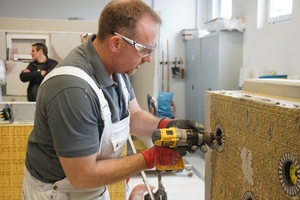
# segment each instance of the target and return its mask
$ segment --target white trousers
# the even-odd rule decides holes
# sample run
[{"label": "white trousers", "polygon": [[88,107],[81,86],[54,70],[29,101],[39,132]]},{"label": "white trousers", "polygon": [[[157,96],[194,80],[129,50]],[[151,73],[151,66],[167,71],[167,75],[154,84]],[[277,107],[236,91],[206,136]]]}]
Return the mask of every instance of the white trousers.
[{"label": "white trousers", "polygon": [[109,192],[106,187],[102,187],[96,190],[95,189],[81,190],[76,189],[70,186],[68,179],[64,179],[53,184],[44,183],[34,178],[28,171],[25,166],[22,193],[22,200],[110,200]]}]

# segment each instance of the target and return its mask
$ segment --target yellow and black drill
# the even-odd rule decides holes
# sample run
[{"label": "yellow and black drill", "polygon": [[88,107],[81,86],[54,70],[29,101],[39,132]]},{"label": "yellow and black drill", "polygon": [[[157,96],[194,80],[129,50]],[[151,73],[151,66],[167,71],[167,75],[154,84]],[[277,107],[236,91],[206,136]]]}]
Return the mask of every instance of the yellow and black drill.
[{"label": "yellow and black drill", "polygon": [[[152,141],[155,146],[161,146],[171,148],[175,148],[179,153],[181,157],[173,166],[155,166],[158,174],[158,186],[159,186],[157,191],[154,195],[155,200],[167,200],[167,195],[161,181],[162,172],[179,172],[185,170],[185,165],[183,156],[185,156],[187,152],[193,153],[200,148],[204,153],[206,150],[206,144],[208,144],[211,148],[216,140],[216,136],[214,133],[200,132],[193,129],[181,129],[174,127],[169,128],[157,129],[152,134]],[[148,193],[145,197],[146,200],[150,198]]]},{"label": "yellow and black drill", "polygon": [[187,152],[194,153],[198,148],[202,149],[205,153],[206,145],[204,144],[212,144],[216,138],[215,134],[211,133],[204,132],[202,133],[197,131],[193,129],[181,129],[173,127],[170,128],[158,129],[153,132],[152,136],[152,140],[155,146],[161,146],[165,147],[174,148],[179,152],[181,157],[174,166],[157,166],[157,169],[163,171],[182,171],[184,168],[184,160],[183,156],[185,156]]}]

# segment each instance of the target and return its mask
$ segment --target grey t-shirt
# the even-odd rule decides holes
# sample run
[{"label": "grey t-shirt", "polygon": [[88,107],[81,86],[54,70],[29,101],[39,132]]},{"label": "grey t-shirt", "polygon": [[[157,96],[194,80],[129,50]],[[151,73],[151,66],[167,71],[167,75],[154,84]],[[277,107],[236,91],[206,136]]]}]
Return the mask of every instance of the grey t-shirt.
[{"label": "grey t-shirt", "polygon": [[[67,75],[59,75],[48,80],[40,86],[38,93],[36,104],[36,114],[34,122],[34,128],[29,137],[28,142],[25,164],[32,176],[45,183],[53,183],[66,177],[59,162],[58,156],[71,158],[87,156],[96,153],[99,148],[99,142],[103,129],[103,122],[101,118],[101,113],[100,106],[97,95],[87,82],[78,77]],[[119,77],[123,78],[130,94],[129,100],[133,99],[135,95],[129,79],[128,75],[124,75],[118,76],[113,73],[113,81],[105,69],[92,43],[96,36],[91,36],[88,41],[75,48],[64,60],[59,63],[57,67],[66,66],[70,66],[79,67],[89,74],[102,90],[111,110],[112,116],[112,123],[117,122],[128,116],[127,106],[122,91],[121,83]]]}]

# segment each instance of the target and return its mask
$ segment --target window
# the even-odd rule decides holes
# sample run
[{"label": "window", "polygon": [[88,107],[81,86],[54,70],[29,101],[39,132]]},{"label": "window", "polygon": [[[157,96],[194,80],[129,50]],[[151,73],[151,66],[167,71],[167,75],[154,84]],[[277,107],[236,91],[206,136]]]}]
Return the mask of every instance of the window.
[{"label": "window", "polygon": [[210,1],[207,2],[209,2],[212,9],[212,19],[220,17],[221,18],[231,18],[232,16],[232,0],[214,0]]},{"label": "window", "polygon": [[232,16],[232,0],[221,0],[221,4],[220,17],[231,18]]},{"label": "window", "polygon": [[291,18],[292,10],[293,0],[269,0],[268,5],[268,23],[272,23],[288,20],[292,19]]},{"label": "window", "polygon": [[[34,43],[39,42],[45,43],[48,48],[48,52],[49,50],[49,35],[45,34],[29,34],[23,33],[25,34],[19,33],[21,34],[13,33],[7,33],[6,37],[7,39],[7,47],[9,50],[7,57],[7,60],[28,60],[32,59],[30,52],[32,47],[30,46]],[[14,54],[16,55],[11,55]],[[17,57],[12,57],[15,56]]]}]

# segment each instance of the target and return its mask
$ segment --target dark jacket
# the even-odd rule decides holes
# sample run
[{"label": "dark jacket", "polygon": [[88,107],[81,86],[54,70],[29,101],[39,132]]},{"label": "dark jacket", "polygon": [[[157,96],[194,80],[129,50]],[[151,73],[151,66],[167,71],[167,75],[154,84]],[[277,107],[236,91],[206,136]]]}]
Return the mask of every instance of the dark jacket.
[{"label": "dark jacket", "polygon": [[58,63],[58,62],[52,59],[48,58],[46,62],[42,63],[38,63],[37,61],[30,62],[28,66],[26,67],[31,71],[27,73],[25,73],[21,72],[20,76],[20,80],[23,82],[28,82],[29,80],[29,84],[27,90],[27,97],[28,101],[36,101],[36,98],[39,85],[40,85],[44,78],[45,77],[41,75],[41,71],[44,70],[48,71],[47,72],[46,74],[48,74]]}]

